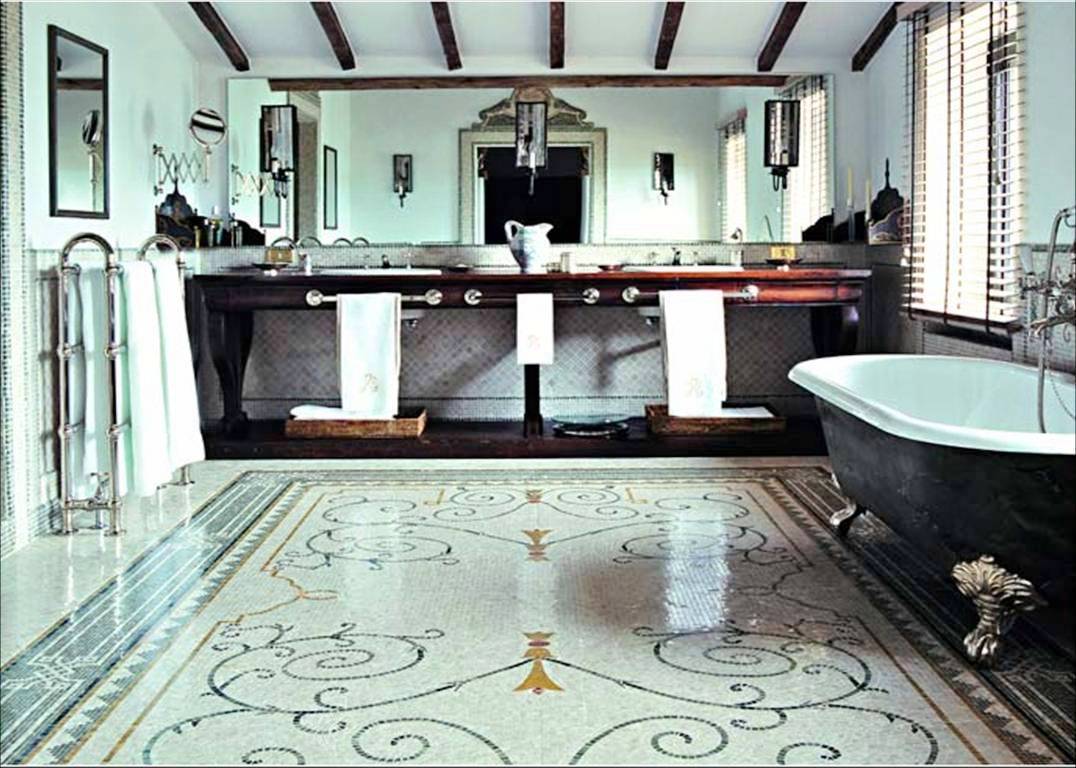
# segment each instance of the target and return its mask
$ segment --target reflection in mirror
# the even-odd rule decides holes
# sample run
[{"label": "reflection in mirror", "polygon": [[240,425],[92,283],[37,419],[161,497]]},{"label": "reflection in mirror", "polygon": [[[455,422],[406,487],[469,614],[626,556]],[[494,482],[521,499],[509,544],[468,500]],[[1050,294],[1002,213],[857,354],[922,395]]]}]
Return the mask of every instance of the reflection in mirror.
[{"label": "reflection in mirror", "polygon": [[108,218],[108,55],[107,50],[51,24],[48,29],[50,148],[50,209],[53,216]]},{"label": "reflection in mirror", "polygon": [[263,229],[275,229],[282,226],[281,219],[281,198],[279,197],[270,190],[259,197],[259,207],[260,211],[259,220],[259,226]]},{"label": "reflection in mirror", "polygon": [[323,227],[327,230],[334,230],[338,228],[337,163],[337,150],[327,145],[323,149],[323,163],[324,183],[323,194],[324,218]]},{"label": "reflection in mirror", "polygon": [[[781,88],[748,85],[706,88],[560,88],[530,83],[514,89],[485,89],[274,91],[266,79],[234,79],[228,85],[229,162],[248,172],[258,170],[258,124],[263,106],[297,106],[294,172],[277,231],[268,235],[318,236],[325,242],[361,234],[381,243],[503,244],[505,220],[550,224],[553,243],[794,242],[831,236],[835,197],[832,138],[832,78],[826,74],[792,78]],[[798,164],[787,169],[787,187],[775,189],[766,158],[766,101],[796,101],[784,126],[799,133]],[[253,200],[239,200],[232,212],[253,222],[259,214]],[[321,153],[325,144],[337,150],[334,185]],[[421,195],[412,195],[410,182],[417,162],[423,169]],[[332,212],[336,214],[338,232],[324,233]],[[386,174],[393,164],[392,193],[388,195]],[[307,156],[307,146],[315,146],[312,164]]]}]

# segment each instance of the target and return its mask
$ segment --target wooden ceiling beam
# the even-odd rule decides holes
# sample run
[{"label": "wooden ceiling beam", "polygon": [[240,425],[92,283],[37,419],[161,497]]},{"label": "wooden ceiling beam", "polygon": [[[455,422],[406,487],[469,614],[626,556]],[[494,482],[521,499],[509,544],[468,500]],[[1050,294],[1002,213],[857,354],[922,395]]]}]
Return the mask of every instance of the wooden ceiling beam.
[{"label": "wooden ceiling beam", "polygon": [[899,3],[894,2],[878,22],[853,57],[851,67],[854,72],[863,71],[897,25],[897,16]]},{"label": "wooden ceiling beam", "polygon": [[448,2],[430,2],[435,22],[445,57],[447,67],[450,71],[460,69],[462,64],[451,17]]},{"label": "wooden ceiling beam", "polygon": [[322,27],[334,54],[340,64],[341,68],[345,71],[355,69],[356,65],[355,55],[344,29],[332,2],[311,2],[310,4]]},{"label": "wooden ceiling beam", "polygon": [[728,75],[609,75],[487,76],[396,77],[342,78],[269,78],[269,86],[272,91],[392,90],[490,88],[512,89],[518,87],[539,86],[551,88],[624,87],[728,87],[736,86],[780,87],[786,84],[788,77],[783,75],[732,74]]},{"label": "wooden ceiling beam", "polygon": [[250,70],[250,62],[241,45],[229,29],[211,2],[189,2],[189,5],[209,32],[215,39],[235,69],[242,72]]},{"label": "wooden ceiling beam", "polygon": [[565,3],[561,1],[550,1],[549,6],[549,27],[550,31],[549,48],[549,65],[551,69],[563,69],[565,61]]},{"label": "wooden ceiling beam", "polygon": [[659,35],[654,64],[656,70],[667,70],[684,8],[685,2],[666,2],[662,24]]},{"label": "wooden ceiling beam", "polygon": [[759,72],[771,72],[792,33],[792,32],[806,6],[807,2],[785,2],[774,26],[757,60],[757,68]]}]

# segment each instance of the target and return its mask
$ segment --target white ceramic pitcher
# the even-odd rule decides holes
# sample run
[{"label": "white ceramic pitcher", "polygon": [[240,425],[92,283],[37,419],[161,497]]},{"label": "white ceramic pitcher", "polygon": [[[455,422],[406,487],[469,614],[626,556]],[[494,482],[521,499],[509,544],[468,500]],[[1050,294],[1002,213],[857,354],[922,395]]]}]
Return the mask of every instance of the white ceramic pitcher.
[{"label": "white ceramic pitcher", "polygon": [[510,220],[505,223],[505,231],[511,253],[525,274],[540,274],[545,272],[545,264],[549,262],[551,246],[548,236],[554,225],[546,223],[526,226],[514,220]]}]

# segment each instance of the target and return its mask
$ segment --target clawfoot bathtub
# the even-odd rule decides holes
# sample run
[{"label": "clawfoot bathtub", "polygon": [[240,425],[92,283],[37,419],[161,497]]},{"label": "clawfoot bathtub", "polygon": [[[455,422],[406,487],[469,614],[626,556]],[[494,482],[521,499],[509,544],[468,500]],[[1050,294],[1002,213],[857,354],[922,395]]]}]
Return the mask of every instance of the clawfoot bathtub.
[{"label": "clawfoot bathtub", "polygon": [[1076,386],[1058,381],[1047,389],[1046,433],[1039,433],[1036,414],[1036,371],[1010,363],[958,357],[895,355],[864,355],[813,359],[794,366],[788,377],[815,395],[836,480],[851,504],[832,521],[842,536],[861,511],[868,508],[934,562],[950,571],[961,593],[974,602],[980,622],[965,638],[965,652],[973,661],[989,665],[997,659],[1003,635],[1017,614],[1048,603],[1071,612],[1076,538],[1076,438],[1073,421],[1061,403],[1076,404]]}]

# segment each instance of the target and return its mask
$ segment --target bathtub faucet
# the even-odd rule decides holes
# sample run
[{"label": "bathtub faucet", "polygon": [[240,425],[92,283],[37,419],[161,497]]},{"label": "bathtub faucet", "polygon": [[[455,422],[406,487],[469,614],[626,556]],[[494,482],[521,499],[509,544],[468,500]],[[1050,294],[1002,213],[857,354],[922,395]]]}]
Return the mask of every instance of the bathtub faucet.
[{"label": "bathtub faucet", "polygon": [[1043,335],[1047,329],[1060,325],[1069,324],[1076,324],[1076,276],[1072,276],[1066,281],[1051,289],[1047,289],[1043,291],[1046,296],[1053,299],[1052,306],[1052,311],[1048,309],[1046,316],[1031,323],[1029,327],[1032,335],[1037,336]]}]

